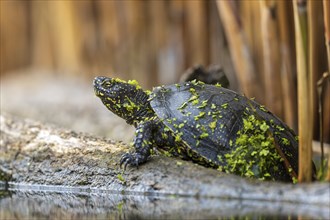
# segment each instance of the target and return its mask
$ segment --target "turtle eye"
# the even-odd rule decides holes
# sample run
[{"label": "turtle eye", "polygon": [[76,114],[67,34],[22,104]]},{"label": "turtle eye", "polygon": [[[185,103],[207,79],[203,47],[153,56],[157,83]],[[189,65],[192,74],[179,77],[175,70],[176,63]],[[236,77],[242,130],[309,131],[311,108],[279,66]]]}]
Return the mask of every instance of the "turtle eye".
[{"label": "turtle eye", "polygon": [[111,87],[111,83],[109,81],[105,81],[102,83],[102,87],[106,89],[109,89]]}]

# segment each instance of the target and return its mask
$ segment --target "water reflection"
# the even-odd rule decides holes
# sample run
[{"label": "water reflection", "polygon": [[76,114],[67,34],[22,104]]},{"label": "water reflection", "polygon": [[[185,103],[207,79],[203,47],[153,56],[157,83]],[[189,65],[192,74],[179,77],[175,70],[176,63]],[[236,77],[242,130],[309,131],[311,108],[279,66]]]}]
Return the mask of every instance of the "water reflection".
[{"label": "water reflection", "polygon": [[2,189],[0,192],[0,219],[32,219],[40,218],[63,219],[90,219],[98,218],[105,219],[109,218],[122,219],[219,219],[235,218],[254,219],[295,219],[299,216],[314,219],[327,219],[329,215],[328,207],[324,207],[298,204],[245,200],[226,200],[214,198],[199,198],[185,197],[163,196],[123,195],[104,191],[96,192],[70,191],[58,191],[22,189],[14,189],[6,190]]}]

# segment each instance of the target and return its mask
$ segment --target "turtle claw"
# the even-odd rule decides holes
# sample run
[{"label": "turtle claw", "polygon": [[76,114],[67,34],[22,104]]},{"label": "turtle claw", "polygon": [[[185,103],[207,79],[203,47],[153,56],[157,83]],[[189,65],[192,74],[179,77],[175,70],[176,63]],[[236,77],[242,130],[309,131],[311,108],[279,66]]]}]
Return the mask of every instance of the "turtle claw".
[{"label": "turtle claw", "polygon": [[121,157],[120,162],[120,167],[121,169],[123,164],[124,166],[124,170],[126,170],[127,165],[129,165],[134,166],[138,168],[139,162],[138,158],[135,152],[134,154],[128,153],[126,153]]}]

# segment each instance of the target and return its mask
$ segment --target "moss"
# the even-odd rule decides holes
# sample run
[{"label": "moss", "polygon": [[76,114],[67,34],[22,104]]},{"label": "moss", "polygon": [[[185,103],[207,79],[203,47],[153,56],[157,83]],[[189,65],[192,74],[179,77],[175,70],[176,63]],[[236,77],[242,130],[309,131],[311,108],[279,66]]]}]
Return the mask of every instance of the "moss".
[{"label": "moss", "polygon": [[181,161],[177,161],[176,164],[176,165],[181,166],[183,163]]},{"label": "moss", "polygon": [[203,112],[201,112],[196,116],[194,116],[194,120],[196,120],[196,121],[203,117],[205,117],[203,116],[207,113]]},{"label": "moss", "polygon": [[202,109],[200,108],[205,108],[207,105],[208,100],[203,100],[205,101],[202,101],[201,105],[196,108]]},{"label": "moss", "polygon": [[215,120],[209,123],[209,126],[211,129],[213,133],[216,127],[217,120]]},{"label": "moss", "polygon": [[164,139],[168,139],[168,135],[165,133],[161,133],[162,138]]},{"label": "moss", "polygon": [[196,99],[192,101],[192,105],[196,105],[200,102],[198,101],[200,100]]},{"label": "moss", "polygon": [[196,92],[195,88],[190,88],[189,91],[193,94],[197,93]]},{"label": "moss", "polygon": [[284,146],[285,145],[289,146],[290,144],[289,140],[286,138],[282,137],[281,139]]},{"label": "moss", "polygon": [[141,87],[136,80],[128,80],[128,82],[127,83],[131,85],[134,85],[137,89],[141,89]]},{"label": "moss", "polygon": [[282,127],[278,125],[276,125],[276,129],[278,129],[279,131],[283,131],[286,130]]},{"label": "moss", "polygon": [[228,103],[225,103],[220,106],[224,109],[227,109],[228,105]]},{"label": "moss", "polygon": [[204,132],[200,135],[201,140],[203,138],[205,138],[209,136],[209,134],[205,132]]},{"label": "moss", "polygon": [[219,83],[216,83],[215,86],[219,88],[223,86]]},{"label": "moss", "polygon": [[193,95],[189,98],[188,102],[191,102],[199,98],[198,97],[197,95]]},{"label": "moss", "polygon": [[183,109],[187,106],[187,102],[184,102],[178,109],[178,110],[182,110]]},{"label": "moss", "polygon": [[294,184],[298,183],[298,179],[294,177],[293,176],[292,181]]},{"label": "moss", "polygon": [[[275,170],[277,165],[281,162],[281,156],[277,152],[274,143],[274,137],[270,135],[268,131],[269,127],[265,121],[259,120],[253,115],[251,115],[243,119],[243,129],[237,133],[238,135],[235,141],[234,150],[229,153],[225,154],[224,158],[220,158],[227,160],[227,165],[221,167],[225,172],[232,173],[243,176],[248,177],[253,177],[258,178],[264,180],[269,180],[273,179],[269,172],[271,169]],[[228,144],[233,145],[233,141]]]},{"label": "moss", "polygon": [[175,135],[175,142],[181,142],[182,141],[181,136],[184,134],[181,132]]},{"label": "moss", "polygon": [[259,108],[261,111],[268,112],[266,108],[262,105],[261,104]]},{"label": "moss", "polygon": [[178,125],[179,130],[180,129],[184,127],[184,123],[182,123]]},{"label": "moss", "polygon": [[123,174],[117,174],[117,178],[121,183],[125,184],[126,182],[125,178],[121,175]]}]

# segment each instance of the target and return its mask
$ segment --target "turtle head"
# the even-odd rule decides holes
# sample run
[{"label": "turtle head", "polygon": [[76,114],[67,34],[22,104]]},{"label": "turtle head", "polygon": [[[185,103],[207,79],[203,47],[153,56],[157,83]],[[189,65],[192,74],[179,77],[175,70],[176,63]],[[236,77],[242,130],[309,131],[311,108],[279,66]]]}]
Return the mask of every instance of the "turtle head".
[{"label": "turtle head", "polygon": [[99,97],[105,106],[111,111],[120,117],[126,120],[127,124],[135,124],[143,119],[141,117],[150,109],[148,101],[148,95],[146,94],[135,80],[126,81],[116,78],[100,77],[96,77],[93,82],[94,86],[94,90],[95,94]]}]

